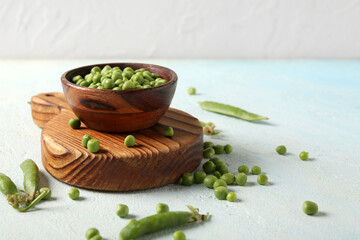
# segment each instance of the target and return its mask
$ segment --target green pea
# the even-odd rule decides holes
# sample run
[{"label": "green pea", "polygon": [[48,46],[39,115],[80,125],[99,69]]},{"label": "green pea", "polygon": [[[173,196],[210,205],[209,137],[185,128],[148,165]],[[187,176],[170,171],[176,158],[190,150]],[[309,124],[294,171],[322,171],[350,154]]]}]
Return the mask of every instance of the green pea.
[{"label": "green pea", "polygon": [[125,71],[125,69],[122,74],[123,78],[131,79],[131,78],[133,74],[133,73],[129,71]]},{"label": "green pea", "polygon": [[79,198],[80,194],[79,190],[74,188],[73,188],[69,190],[68,195],[72,200],[75,200]]},{"label": "green pea", "polygon": [[92,88],[97,88],[98,86],[96,84],[92,83],[87,87]]},{"label": "green pea", "polygon": [[224,146],[220,145],[216,145],[214,146],[213,147],[213,148],[215,152],[215,154],[223,154],[224,152]]},{"label": "green pea", "polygon": [[101,74],[99,73],[97,73],[93,76],[92,81],[93,79],[93,83],[97,83],[100,82],[101,76]]},{"label": "green pea", "polygon": [[257,182],[261,185],[266,185],[266,184],[268,181],[268,177],[265,175],[264,174],[260,174],[257,179]]},{"label": "green pea", "polygon": [[82,137],[82,139],[81,143],[83,147],[87,147],[87,144],[90,139],[92,139],[90,135],[86,134]]},{"label": "green pea", "polygon": [[211,175],[207,175],[204,180],[203,184],[207,187],[209,188],[213,188],[214,183],[217,179],[215,176]]},{"label": "green pea", "polygon": [[231,202],[234,202],[235,201],[237,196],[236,195],[234,192],[229,192],[226,197],[227,200]]},{"label": "green pea", "polygon": [[135,74],[131,77],[131,81],[135,82],[135,81],[139,83],[139,84],[143,84],[145,80],[144,79],[142,75],[140,74]]},{"label": "green pea", "polygon": [[304,160],[308,160],[308,152],[304,152],[304,151],[300,153],[299,156],[300,159],[306,161]]},{"label": "green pea", "polygon": [[111,69],[112,68],[108,65],[107,65],[101,70],[101,74],[103,75],[110,71]]},{"label": "green pea", "polygon": [[232,146],[228,144],[224,146],[224,150],[226,154],[230,154],[232,151]]},{"label": "green pea", "polygon": [[194,177],[192,173],[188,172],[184,173],[182,176],[183,180],[182,185],[189,186],[191,186],[194,182]]},{"label": "green pea", "polygon": [[219,179],[220,179],[221,175],[219,171],[215,171],[214,170],[213,175]]},{"label": "green pea", "polygon": [[113,69],[112,67],[112,72],[118,71],[116,72],[122,72],[122,70],[118,67],[114,67]]},{"label": "green pea", "polygon": [[123,80],[119,79],[117,80],[113,83],[117,86],[120,86],[120,84],[124,83]]},{"label": "green pea", "polygon": [[124,204],[118,204],[116,208],[116,213],[119,217],[124,218],[124,217],[128,216],[129,210],[128,206]]},{"label": "green pea", "polygon": [[116,71],[112,73],[111,79],[115,82],[115,81],[120,79],[121,80],[122,79],[122,75],[121,72]]},{"label": "green pea", "polygon": [[126,69],[125,67],[123,71],[135,72],[134,71],[131,67],[126,67]]},{"label": "green pea", "polygon": [[222,179],[218,179],[214,182],[213,187],[215,190],[216,188],[221,186],[226,187],[227,187],[227,183]]},{"label": "green pea", "polygon": [[151,88],[151,85],[143,85],[143,88]]},{"label": "green pea", "polygon": [[238,168],[238,172],[241,173],[248,174],[249,172],[249,168],[245,165],[240,165]]},{"label": "green pea", "polygon": [[96,235],[91,238],[88,240],[103,240],[103,239],[100,235]]},{"label": "green pea", "polygon": [[221,176],[221,180],[222,179],[229,185],[234,183],[235,182],[235,178],[234,174],[230,173],[225,173]]},{"label": "green pea", "polygon": [[247,181],[247,175],[245,173],[241,172],[237,174],[236,177],[236,183],[241,186],[245,185]]},{"label": "green pea", "polygon": [[287,150],[285,146],[283,145],[279,145],[281,146],[276,147],[276,152],[281,155],[285,155]]},{"label": "green pea", "polygon": [[39,191],[40,195],[41,194],[45,191],[49,192],[41,199],[44,200],[49,200],[51,197],[51,190],[48,188],[41,188]]},{"label": "green pea", "polygon": [[203,149],[208,149],[206,148],[213,147],[215,144],[212,142],[204,142],[203,145]]},{"label": "green pea", "polygon": [[124,82],[124,84],[122,88],[123,90],[130,89],[134,89],[135,88],[135,84],[131,81],[128,81]]},{"label": "green pea", "polygon": [[174,134],[173,128],[171,127],[166,127],[164,130],[164,135],[167,137],[172,137]]},{"label": "green pea", "polygon": [[157,204],[156,208],[156,212],[159,213],[169,212],[169,207],[168,205],[163,203],[158,203],[160,204]]},{"label": "green pea", "polygon": [[80,79],[74,84],[79,85],[85,80],[81,79]]},{"label": "green pea", "polygon": [[142,73],[143,77],[149,81],[154,81],[154,79],[149,71],[145,71],[143,72]]},{"label": "green pea", "polygon": [[155,86],[160,86],[165,84],[168,82],[166,80],[162,79],[163,80],[156,81],[155,85],[153,86],[157,87]]},{"label": "green pea", "polygon": [[91,69],[91,73],[95,75],[97,73],[101,73],[101,68],[97,66],[96,66]]},{"label": "green pea", "polygon": [[303,205],[302,206],[303,212],[309,215],[313,215],[317,213],[318,211],[318,206],[315,202],[309,201],[304,201]]},{"label": "green pea", "polygon": [[194,173],[194,182],[197,184],[203,183],[204,180],[206,176],[206,173],[202,171],[198,171]]},{"label": "green pea", "polygon": [[181,185],[183,182],[183,177],[182,176],[178,178],[180,179],[177,180],[177,183]]},{"label": "green pea", "polygon": [[219,171],[221,175],[223,175],[229,172],[228,167],[224,164],[225,165],[219,165],[221,166],[217,167],[216,171],[217,169]]},{"label": "green pea", "polygon": [[141,68],[134,71],[137,72],[135,73],[140,72],[140,73],[146,70],[145,68]]},{"label": "green pea", "polygon": [[218,157],[214,156],[215,157],[211,157],[209,160],[213,162],[216,166],[221,162],[223,163],[223,161],[220,161],[222,160]]},{"label": "green pea", "polygon": [[151,73],[151,77],[155,79],[158,78],[162,78],[160,76],[155,73]]},{"label": "green pea", "polygon": [[93,74],[91,73],[88,74],[84,76],[86,77],[84,77],[85,81],[90,82],[88,81],[92,81]]},{"label": "green pea", "polygon": [[105,89],[101,86],[98,86],[97,89]]},{"label": "green pea", "polygon": [[183,232],[179,230],[179,231],[174,232],[173,236],[173,240],[186,240],[186,236]]},{"label": "green pea", "polygon": [[68,123],[71,128],[76,129],[80,128],[81,123],[79,119],[75,118],[71,118]]},{"label": "green pea", "polygon": [[119,87],[115,87],[111,90],[123,90]]},{"label": "green pea", "polygon": [[83,80],[81,76],[79,75],[78,75],[74,77],[73,76],[72,80],[75,84],[78,80]]},{"label": "green pea", "polygon": [[156,82],[154,81],[150,81],[151,88],[152,87],[154,87]]},{"label": "green pea", "polygon": [[88,87],[90,84],[90,83],[86,81],[82,81],[80,84],[80,86]]},{"label": "green pea", "polygon": [[133,147],[135,145],[136,141],[135,137],[132,135],[128,135],[124,140],[124,145],[127,147]]},{"label": "green pea", "polygon": [[95,139],[91,139],[89,140],[88,140],[87,144],[87,148],[90,152],[94,153],[98,152],[100,148],[100,144],[99,140]]},{"label": "green pea", "polygon": [[216,167],[214,163],[210,161],[208,161],[204,163],[202,167],[202,169],[203,169],[205,173],[210,174],[208,173],[213,173],[215,171]]},{"label": "green pea", "polygon": [[189,87],[188,90],[188,94],[191,95],[197,94],[196,93],[196,89],[193,87]]},{"label": "green pea", "polygon": [[215,152],[213,148],[211,147],[204,149],[203,152],[203,157],[206,158],[210,158],[214,156]]},{"label": "green pea", "polygon": [[98,230],[99,229],[93,228],[88,229],[85,233],[85,236],[87,240],[88,240],[95,236],[95,235],[99,235],[100,234]]},{"label": "green pea", "polygon": [[222,186],[220,186],[214,189],[214,194],[217,199],[221,200],[225,200],[227,195],[227,188]]},{"label": "green pea", "polygon": [[251,171],[253,175],[259,175],[261,172],[261,168],[259,166],[256,166],[252,167]]},{"label": "green pea", "polygon": [[105,90],[106,89],[111,89],[115,87],[114,81],[112,79],[108,78],[104,79],[102,84]]}]

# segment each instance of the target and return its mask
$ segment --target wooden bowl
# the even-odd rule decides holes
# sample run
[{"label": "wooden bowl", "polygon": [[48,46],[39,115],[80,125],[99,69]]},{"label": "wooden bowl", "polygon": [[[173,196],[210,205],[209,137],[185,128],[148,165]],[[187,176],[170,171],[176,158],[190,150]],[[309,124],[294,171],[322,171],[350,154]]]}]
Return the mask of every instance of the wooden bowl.
[{"label": "wooden bowl", "polygon": [[[128,132],[140,130],[148,128],[154,125],[161,119],[168,109],[176,89],[177,79],[176,73],[170,69],[157,65],[138,63],[109,63],[107,64],[98,64],[81,67],[67,71],[61,77],[62,87],[68,103],[75,114],[86,126],[92,129],[108,132]],[[151,72],[153,72],[165,79],[167,83],[161,86],[143,89],[114,90],[95,89],[76,85],[70,81],[76,75],[84,76],[89,73],[92,68],[96,66],[102,68],[106,65],[113,67],[119,66],[122,70],[126,67],[131,67],[135,70],[140,68],[144,68]]]}]

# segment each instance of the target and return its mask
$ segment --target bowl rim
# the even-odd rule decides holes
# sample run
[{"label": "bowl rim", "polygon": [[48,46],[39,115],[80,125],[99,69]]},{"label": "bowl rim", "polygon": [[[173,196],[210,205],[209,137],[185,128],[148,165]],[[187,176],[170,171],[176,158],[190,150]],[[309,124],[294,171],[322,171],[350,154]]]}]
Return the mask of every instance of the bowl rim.
[{"label": "bowl rim", "polygon": [[[114,92],[120,92],[125,94],[127,93],[140,92],[147,91],[151,91],[156,89],[160,89],[176,83],[178,79],[176,72],[169,68],[159,65],[146,63],[134,62],[113,62],[111,63],[101,63],[82,66],[68,70],[61,75],[61,82],[66,85],[68,86],[87,91],[109,92],[113,91]],[[140,65],[145,68],[149,66],[161,69],[170,72],[173,76],[172,78],[168,80],[165,84],[159,86],[147,88],[137,89],[116,90],[110,89],[103,89],[91,88],[77,85],[70,80],[65,77],[71,72],[74,72],[84,68],[90,68],[101,65],[117,65],[119,64]]]}]

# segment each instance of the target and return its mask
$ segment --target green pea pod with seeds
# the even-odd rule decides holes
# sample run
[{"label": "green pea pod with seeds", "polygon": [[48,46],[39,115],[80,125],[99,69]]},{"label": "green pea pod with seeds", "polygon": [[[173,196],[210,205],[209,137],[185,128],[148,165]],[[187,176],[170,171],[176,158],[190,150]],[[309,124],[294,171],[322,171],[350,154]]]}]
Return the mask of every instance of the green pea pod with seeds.
[{"label": "green pea pod with seeds", "polygon": [[28,159],[21,163],[20,168],[22,169],[24,177],[23,182],[25,192],[28,194],[28,198],[31,202],[34,199],[38,189],[40,180],[39,170],[37,166],[33,160],[29,159]]},{"label": "green pea pod with seeds", "polygon": [[119,240],[126,240],[135,239],[149,233],[151,233],[189,223],[194,223],[200,221],[204,221],[208,219],[209,214],[205,215],[199,214],[198,210],[191,206],[187,206],[191,212],[181,211],[169,212],[165,212],[146,217],[142,219],[132,222],[122,229],[119,235]]},{"label": "green pea pod with seeds", "polygon": [[210,101],[205,101],[203,102],[199,102],[200,107],[205,110],[233,117],[248,121],[267,120],[270,118],[266,117],[254,113],[248,112],[247,111],[240,108],[229,105],[224,104]]},{"label": "green pea pod with seeds", "polygon": [[32,208],[39,202],[47,196],[50,191],[51,190],[47,189],[45,190],[39,195],[27,206],[23,208],[19,208],[19,204],[12,204],[13,208],[14,208],[20,212],[25,212]]},{"label": "green pea pod with seeds", "polygon": [[5,196],[12,195],[18,193],[17,187],[16,186],[9,177],[2,173],[0,173],[0,190]]}]

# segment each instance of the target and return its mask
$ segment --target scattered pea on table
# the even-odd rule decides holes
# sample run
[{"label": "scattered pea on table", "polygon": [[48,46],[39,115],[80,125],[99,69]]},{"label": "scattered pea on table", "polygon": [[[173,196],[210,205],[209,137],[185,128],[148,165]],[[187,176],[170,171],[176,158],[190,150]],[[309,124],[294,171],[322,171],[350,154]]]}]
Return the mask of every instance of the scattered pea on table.
[{"label": "scattered pea on table", "polygon": [[212,175],[207,175],[209,176],[206,176],[203,183],[205,186],[209,188],[213,188],[214,183],[217,179],[218,178]]},{"label": "scattered pea on table", "polygon": [[71,128],[76,129],[80,128],[81,124],[80,120],[76,118],[71,118],[68,123]]},{"label": "scattered pea on table", "polygon": [[231,145],[228,144],[224,146],[224,150],[226,154],[230,154],[232,151],[233,150]]},{"label": "scattered pea on table", "polygon": [[225,200],[227,195],[227,188],[223,186],[221,186],[217,187],[215,190],[214,188],[214,193],[215,197],[219,199],[220,200]]},{"label": "scattered pea on table", "polygon": [[214,147],[212,146],[216,145],[212,142],[206,141],[208,142],[204,142],[203,145],[203,149],[206,149],[210,147]]},{"label": "scattered pea on table", "polygon": [[135,144],[136,140],[134,136],[133,135],[129,135],[125,138],[124,143],[124,145],[127,147],[133,147]]},{"label": "scattered pea on table", "polygon": [[229,185],[234,183],[235,182],[235,178],[234,174],[230,173],[225,173],[221,176],[221,180],[222,179]]},{"label": "scattered pea on table", "polygon": [[182,176],[183,180],[182,184],[186,186],[191,186],[194,182],[194,177],[192,173],[188,172],[184,173]]},{"label": "scattered pea on table", "polygon": [[238,168],[238,172],[241,173],[248,174],[249,172],[249,168],[245,165],[240,165]]},{"label": "scattered pea on table", "polygon": [[73,188],[69,190],[68,194],[71,199],[74,200],[78,199],[80,195],[80,193],[78,189]]},{"label": "scattered pea on table", "polygon": [[98,152],[100,148],[100,144],[99,140],[95,139],[91,139],[89,140],[88,140],[87,144],[87,148],[90,152],[94,153]]},{"label": "scattered pea on table", "polygon": [[124,218],[124,217],[128,216],[129,210],[128,206],[124,204],[118,204],[116,208],[116,213],[120,218]]},{"label": "scattered pea on table", "polygon": [[85,236],[87,240],[88,240],[97,235],[100,235],[99,231],[97,230],[99,229],[94,228],[90,228],[85,232]]},{"label": "scattered pea on table", "polygon": [[265,175],[264,174],[260,174],[257,179],[257,182],[261,185],[266,185],[268,181],[268,177]]},{"label": "scattered pea on table", "polygon": [[213,173],[216,169],[216,168],[215,164],[211,161],[208,161],[204,163],[202,167],[202,169],[203,169],[205,173],[210,174],[208,173]]},{"label": "scattered pea on table", "polygon": [[186,240],[186,236],[183,232],[179,230],[179,231],[174,232],[173,237],[174,240]]},{"label": "scattered pea on table", "polygon": [[82,137],[82,139],[81,143],[83,147],[87,147],[87,144],[90,139],[92,139],[90,135],[86,134]]},{"label": "scattered pea on table", "polygon": [[287,150],[285,146],[283,145],[281,145],[276,148],[276,152],[280,155],[285,155]]},{"label": "scattered pea on table", "polygon": [[203,150],[203,157],[206,158],[210,158],[214,156],[215,152],[215,150],[211,147],[209,147]]},{"label": "scattered pea on table", "polygon": [[226,197],[227,200],[231,202],[234,202],[235,201],[237,197],[235,193],[233,192],[229,192]]},{"label": "scattered pea on table", "polygon": [[174,134],[173,128],[171,127],[166,127],[164,130],[164,135],[167,137],[172,137]]},{"label": "scattered pea on table", "polygon": [[193,87],[189,87],[188,90],[188,94],[191,95],[197,94],[196,93],[196,89]]},{"label": "scattered pea on table", "polygon": [[204,180],[206,176],[206,173],[202,171],[198,171],[194,173],[194,182],[197,184],[203,183]]},{"label": "scattered pea on table", "polygon": [[304,201],[303,205],[302,206],[303,212],[307,214],[308,215],[313,215],[317,213],[318,211],[318,206],[315,202],[309,201]]},{"label": "scattered pea on table", "polygon": [[245,173],[241,172],[237,174],[236,177],[236,183],[240,186],[244,186],[246,184],[247,180],[247,175]]},{"label": "scattered pea on table", "polygon": [[227,185],[226,181],[225,181],[222,179],[218,179],[214,182],[213,187],[215,190],[217,187],[224,186],[222,187],[227,187]]},{"label": "scattered pea on table", "polygon": [[308,152],[303,151],[303,153],[302,151],[299,155],[299,158],[304,161],[307,160],[308,160]]},{"label": "scattered pea on table", "polygon": [[259,175],[261,172],[261,168],[259,166],[256,166],[252,167],[251,171],[253,175]]},{"label": "scattered pea on table", "polygon": [[224,152],[224,146],[220,145],[214,145],[213,148],[215,152],[215,154],[223,154]]},{"label": "scattered pea on table", "polygon": [[169,212],[169,207],[168,205],[163,203],[158,203],[160,204],[157,204],[156,208],[156,212],[159,213]]}]

